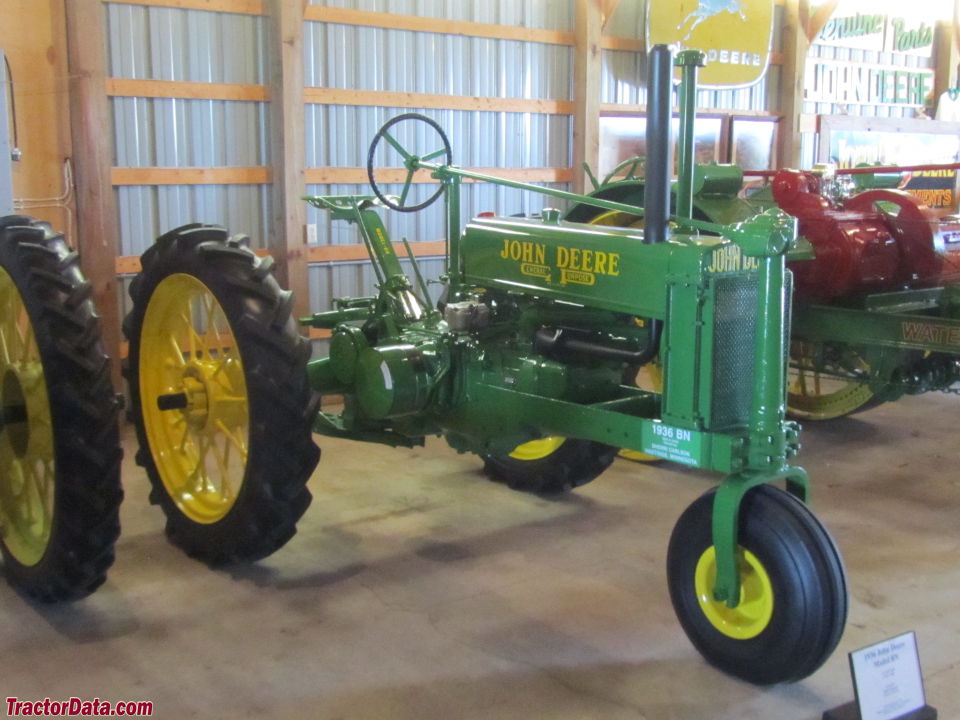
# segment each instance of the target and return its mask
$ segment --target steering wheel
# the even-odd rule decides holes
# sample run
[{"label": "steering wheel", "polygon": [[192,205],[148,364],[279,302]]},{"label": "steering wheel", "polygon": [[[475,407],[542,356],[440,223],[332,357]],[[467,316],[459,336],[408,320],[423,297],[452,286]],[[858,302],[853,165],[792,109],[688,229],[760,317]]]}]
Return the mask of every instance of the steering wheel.
[{"label": "steering wheel", "polygon": [[[412,212],[420,210],[430,205],[442,194],[444,189],[442,185],[427,200],[415,205],[405,205],[415,172],[421,167],[420,162],[429,162],[443,155],[443,165],[452,164],[452,153],[449,140],[439,124],[430,118],[418,113],[406,113],[395,117],[384,124],[376,134],[370,146],[367,158],[367,173],[370,184],[375,195],[385,206],[400,212]],[[382,192],[375,179],[374,172],[374,163],[376,151],[381,140],[384,140],[400,154],[407,174],[399,197]],[[389,130],[399,123],[409,120],[425,123],[439,135],[442,147],[423,155],[416,155],[409,152],[390,134]]]}]

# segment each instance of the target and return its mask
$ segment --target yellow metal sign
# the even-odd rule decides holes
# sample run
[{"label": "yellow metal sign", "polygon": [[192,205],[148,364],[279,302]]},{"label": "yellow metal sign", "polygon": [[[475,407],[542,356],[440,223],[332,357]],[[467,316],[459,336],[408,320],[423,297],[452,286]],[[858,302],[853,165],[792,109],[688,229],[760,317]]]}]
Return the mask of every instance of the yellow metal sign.
[{"label": "yellow metal sign", "polygon": [[649,0],[646,36],[647,48],[657,44],[670,44],[703,51],[707,58],[707,66],[700,71],[699,80],[702,86],[725,87],[746,86],[758,82],[763,76],[768,66],[772,36],[774,0]]}]

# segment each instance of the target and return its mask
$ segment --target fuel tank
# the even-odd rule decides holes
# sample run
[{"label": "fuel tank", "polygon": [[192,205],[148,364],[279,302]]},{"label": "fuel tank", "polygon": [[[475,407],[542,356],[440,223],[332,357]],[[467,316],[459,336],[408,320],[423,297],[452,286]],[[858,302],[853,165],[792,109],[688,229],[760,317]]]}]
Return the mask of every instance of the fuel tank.
[{"label": "fuel tank", "polygon": [[794,273],[796,296],[801,299],[826,300],[892,290],[935,286],[960,282],[960,242],[952,241],[955,234],[937,218],[934,212],[908,193],[893,189],[877,189],[865,191],[839,202],[832,201],[822,193],[818,176],[798,170],[780,170],[772,182],[773,197],[779,207],[799,219],[799,234],[810,242],[815,252],[814,260],[797,261],[789,264]]}]

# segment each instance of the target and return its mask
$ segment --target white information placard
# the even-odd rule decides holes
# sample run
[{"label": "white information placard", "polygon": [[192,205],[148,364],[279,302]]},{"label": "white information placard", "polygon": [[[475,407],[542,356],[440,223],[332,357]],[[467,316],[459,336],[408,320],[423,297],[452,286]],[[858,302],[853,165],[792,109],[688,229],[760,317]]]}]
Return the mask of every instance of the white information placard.
[{"label": "white information placard", "polygon": [[893,720],[926,705],[922,677],[914,632],[909,632],[850,653],[850,663],[861,720]]}]

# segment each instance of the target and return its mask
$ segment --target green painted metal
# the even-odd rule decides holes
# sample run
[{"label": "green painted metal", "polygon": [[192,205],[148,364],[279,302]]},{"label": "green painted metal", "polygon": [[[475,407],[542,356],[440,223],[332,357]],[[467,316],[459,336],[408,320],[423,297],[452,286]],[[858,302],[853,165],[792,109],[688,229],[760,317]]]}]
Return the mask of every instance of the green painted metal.
[{"label": "green painted metal", "polygon": [[934,316],[892,311],[887,312],[834,306],[804,305],[794,309],[794,331],[796,335],[812,341],[834,342],[846,344],[943,353],[951,355],[960,354],[960,318],[938,315]]},{"label": "green painted metal", "polygon": [[705,54],[698,50],[685,50],[678,53],[675,64],[681,68],[681,81],[679,89],[680,117],[680,127],[678,149],[678,175],[676,207],[676,215],[682,218],[693,218],[693,195],[695,155],[694,146],[694,138],[696,115],[696,95],[697,87],[696,76],[697,68],[705,65]]}]

